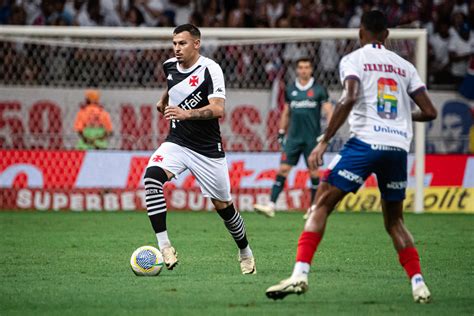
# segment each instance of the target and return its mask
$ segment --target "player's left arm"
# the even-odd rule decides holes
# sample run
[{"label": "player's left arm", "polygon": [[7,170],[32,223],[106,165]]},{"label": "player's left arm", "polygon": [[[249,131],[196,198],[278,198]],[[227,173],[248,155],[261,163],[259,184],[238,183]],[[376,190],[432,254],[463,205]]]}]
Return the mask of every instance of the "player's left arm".
[{"label": "player's left arm", "polygon": [[434,120],[437,115],[437,111],[432,102],[426,90],[425,85],[421,79],[415,67],[411,65],[409,69],[410,73],[410,81],[407,88],[407,91],[420,110],[412,111],[412,120],[421,122]]},{"label": "player's left arm", "polygon": [[432,102],[426,90],[424,90],[417,93],[412,98],[420,110],[415,110],[417,111],[412,112],[412,120],[420,122],[432,121],[432,120],[436,119],[437,115],[437,111]]},{"label": "player's left arm", "polygon": [[185,110],[179,107],[167,107],[164,113],[167,120],[175,119],[180,120],[208,120],[223,117],[224,113],[225,99],[223,98],[215,97],[209,99],[209,104],[199,109]]}]

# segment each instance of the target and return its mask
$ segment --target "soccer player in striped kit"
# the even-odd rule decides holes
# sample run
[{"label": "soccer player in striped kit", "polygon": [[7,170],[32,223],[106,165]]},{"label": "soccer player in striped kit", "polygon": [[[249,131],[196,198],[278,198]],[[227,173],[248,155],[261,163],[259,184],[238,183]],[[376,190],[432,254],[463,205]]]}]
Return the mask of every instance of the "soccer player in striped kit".
[{"label": "soccer player in striped kit", "polygon": [[[352,136],[341,151],[329,165],[327,173],[318,189],[316,201],[298,242],[296,261],[291,277],[267,289],[266,296],[273,299],[281,299],[290,294],[302,294],[308,290],[308,276],[313,256],[324,234],[328,217],[336,205],[348,192],[356,192],[372,172],[376,174],[381,195],[385,228],[391,238],[401,264],[407,274],[412,286],[412,294],[415,302],[426,303],[430,301],[431,295],[422,275],[419,256],[412,236],[404,224],[403,215],[403,203],[407,181],[407,155],[413,134],[411,121],[430,121],[436,118],[437,113],[414,66],[393,52],[386,49],[383,44],[388,36],[387,21],[383,13],[375,10],[365,13],[362,19],[359,33],[361,48],[347,55],[341,60],[339,69],[343,92],[324,136],[312,152],[308,160],[314,166],[322,166],[322,158],[332,137],[348,117]],[[412,99],[420,109],[412,112],[410,100]]]},{"label": "soccer player in striped kit", "polygon": [[189,169],[199,184],[203,195],[210,198],[227,229],[239,248],[239,261],[242,274],[256,274],[255,260],[247,239],[244,221],[239,213],[234,207],[230,193],[230,182],[226,158],[222,146],[218,119],[224,115],[225,93],[225,84],[222,70],[218,64],[210,59],[200,55],[200,30],[193,25],[185,23],[175,28],[173,35],[173,48],[175,57],[164,62],[163,67],[167,82],[167,88],[156,107],[170,122],[170,132],[165,142],[154,152],[149,161],[144,178],[147,211],[167,268],[171,271],[178,262],[177,253],[168,236],[166,221],[166,203],[163,193],[163,184]]}]

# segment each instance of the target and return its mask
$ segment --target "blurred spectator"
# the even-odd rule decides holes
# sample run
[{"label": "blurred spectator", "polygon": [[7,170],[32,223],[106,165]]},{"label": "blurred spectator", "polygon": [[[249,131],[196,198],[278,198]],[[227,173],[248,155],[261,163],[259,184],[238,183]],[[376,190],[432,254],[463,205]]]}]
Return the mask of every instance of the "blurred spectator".
[{"label": "blurred spectator", "polygon": [[255,7],[255,3],[248,0],[239,0],[237,7],[230,11],[228,19],[228,25],[226,26],[233,27],[255,27],[254,11]]},{"label": "blurred spectator", "polygon": [[364,1],[361,5],[357,6],[354,13],[350,19],[347,27],[352,28],[359,28],[362,15],[367,12],[371,10],[373,5],[371,1]]},{"label": "blurred spectator", "polygon": [[14,2],[13,0],[0,0],[0,25],[4,24],[8,24],[9,18],[11,14],[12,7]]},{"label": "blurred spectator", "polygon": [[102,25],[105,26],[121,26],[122,24],[122,20],[118,8],[122,2],[122,0],[118,0],[119,3],[116,3],[117,0],[100,0],[100,12],[103,17],[103,21]]},{"label": "blurred spectator", "polygon": [[442,20],[436,25],[435,32],[429,39],[430,51],[428,62],[429,64],[429,71],[431,76],[434,83],[443,84],[451,83],[452,77],[450,70],[450,63],[448,46],[450,41],[451,36],[449,31],[450,25],[448,21]]},{"label": "blurred spectator", "polygon": [[101,12],[100,0],[90,0],[86,1],[80,0],[75,0],[76,18],[76,23],[80,26],[98,26],[102,25],[103,19]]},{"label": "blurred spectator", "polygon": [[70,12],[65,9],[66,1],[67,0],[55,0],[52,6],[53,10],[53,11],[46,21],[46,24],[51,25],[55,25],[68,26],[73,24],[73,16]]},{"label": "blurred spectator", "polygon": [[164,6],[163,5],[162,0],[133,0],[134,5],[141,13],[147,26],[155,26],[159,25],[160,19],[164,10]]},{"label": "blurred spectator", "polygon": [[268,23],[269,27],[275,27],[276,25],[277,20],[283,15],[284,11],[284,3],[280,1],[276,0],[268,0],[263,2],[262,6],[264,9],[264,13],[268,20]]},{"label": "blurred spectator", "polygon": [[141,11],[133,5],[125,14],[123,25],[126,26],[136,27],[141,26],[146,26],[145,20],[143,15]]},{"label": "blurred spectator", "polygon": [[28,8],[29,14],[29,16],[34,16],[32,21],[31,24],[34,25],[46,25],[47,20],[54,11],[54,0],[41,0],[43,1],[39,1],[39,6],[37,6],[38,2],[34,1],[31,2],[26,5],[29,9]]},{"label": "blurred spectator", "polygon": [[[170,26],[179,25],[183,24],[188,23],[191,15],[195,8],[195,1],[187,0],[163,0],[166,9],[165,14],[171,24]],[[204,9],[203,14],[208,14],[205,7]]]},{"label": "blurred spectator", "polygon": [[455,13],[453,16],[453,27],[448,45],[449,55],[451,66],[451,71],[456,85],[459,85],[465,77],[467,71],[468,61],[472,52],[472,48],[474,47],[474,37],[471,33],[470,27],[463,13]]},{"label": "blurred spectator", "polygon": [[456,0],[452,10],[452,12],[451,14],[461,13],[466,16],[467,16],[469,11],[469,7],[466,1],[464,0]]},{"label": "blurred spectator", "polygon": [[77,114],[74,125],[74,129],[78,134],[80,139],[77,144],[76,148],[81,150],[100,149],[106,149],[108,146],[108,139],[112,132],[112,125],[110,116],[104,108],[99,104],[100,94],[98,90],[86,90],[85,95],[85,103]]},{"label": "blurred spectator", "polygon": [[26,23],[26,13],[22,6],[16,6],[16,5],[11,8],[11,14],[8,19],[8,23],[6,24],[15,25],[25,25]]}]

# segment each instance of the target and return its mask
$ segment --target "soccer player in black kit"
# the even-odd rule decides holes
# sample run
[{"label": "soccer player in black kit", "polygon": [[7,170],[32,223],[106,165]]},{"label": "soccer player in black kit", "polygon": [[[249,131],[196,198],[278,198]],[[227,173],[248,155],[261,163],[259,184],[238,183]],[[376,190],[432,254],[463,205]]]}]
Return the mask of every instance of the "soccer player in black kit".
[{"label": "soccer player in black kit", "polygon": [[222,69],[217,63],[210,59],[200,55],[201,34],[198,28],[191,24],[184,24],[175,28],[173,35],[173,48],[175,57],[164,62],[163,67],[167,82],[167,88],[157,105],[158,109],[170,123],[170,132],[166,140],[151,156],[144,177],[147,212],[156,235],[159,247],[163,255],[167,269],[172,270],[178,262],[177,253],[168,236],[166,221],[166,203],[163,193],[163,184],[188,169],[194,175],[204,196],[209,197],[239,249],[239,260],[242,274],[256,274],[255,261],[247,239],[244,221],[239,213],[234,207],[230,193],[230,182],[226,158],[222,146],[218,119],[224,115],[225,95],[225,84]]}]

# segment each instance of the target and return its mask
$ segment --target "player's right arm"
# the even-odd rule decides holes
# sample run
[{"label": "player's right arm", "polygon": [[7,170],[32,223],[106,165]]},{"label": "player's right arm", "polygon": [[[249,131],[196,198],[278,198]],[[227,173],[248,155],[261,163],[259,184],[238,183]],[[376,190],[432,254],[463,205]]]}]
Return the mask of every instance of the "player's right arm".
[{"label": "player's right arm", "polygon": [[341,98],[338,102],[327,128],[321,140],[309,156],[308,161],[310,168],[316,168],[323,165],[323,155],[327,149],[329,142],[346,120],[357,100],[360,82],[358,78],[349,77],[344,82],[344,86]]},{"label": "player's right arm", "polygon": [[160,113],[164,114],[165,109],[168,105],[169,98],[168,91],[169,90],[165,90],[160,99],[157,103],[156,105],[157,109]]},{"label": "player's right arm", "polygon": [[280,119],[279,125],[278,136],[278,141],[281,146],[283,146],[285,138],[286,133],[288,128],[290,115],[290,109],[288,103],[285,103],[284,106]]}]

